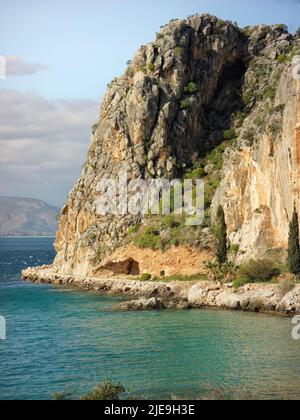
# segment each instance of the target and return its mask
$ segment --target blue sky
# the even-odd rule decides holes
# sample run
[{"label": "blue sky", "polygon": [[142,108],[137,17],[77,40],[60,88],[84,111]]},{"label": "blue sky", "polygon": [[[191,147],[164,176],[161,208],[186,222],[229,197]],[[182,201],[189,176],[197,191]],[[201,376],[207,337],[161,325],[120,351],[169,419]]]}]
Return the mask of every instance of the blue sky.
[{"label": "blue sky", "polygon": [[[11,0],[2,3],[0,18],[0,55],[11,57],[10,77],[0,81],[0,145],[2,152],[0,158],[0,195],[27,195],[44,199],[58,205],[62,204],[75,179],[79,174],[89,142],[90,127],[97,119],[99,104],[108,83],[115,77],[124,72],[126,61],[132,58],[139,46],[153,40],[159,28],[173,18],[182,18],[195,13],[211,13],[221,18],[236,21],[242,26],[264,23],[286,23],[293,32],[300,24],[300,0],[254,0],[250,1],[232,0],[153,0],[149,1],[125,0],[53,0],[49,1],[31,0]],[[59,157],[54,152],[54,147],[59,149]],[[53,132],[53,125],[57,122],[57,130]]]},{"label": "blue sky", "polygon": [[264,23],[287,23],[293,32],[299,24],[300,0],[253,0],[249,1],[233,0],[154,0],[148,1],[126,0],[55,0],[48,1],[30,0],[11,0],[1,7],[0,26],[1,54],[19,56],[31,62],[40,62],[49,66],[48,71],[40,72],[33,77],[11,78],[3,86],[22,90],[35,89],[49,98],[85,98],[98,100],[104,92],[106,86],[115,76],[123,73],[126,61],[132,57],[140,45],[152,41],[160,26],[166,23],[172,18],[183,18],[194,13],[209,12],[223,19],[235,20],[242,26]]}]

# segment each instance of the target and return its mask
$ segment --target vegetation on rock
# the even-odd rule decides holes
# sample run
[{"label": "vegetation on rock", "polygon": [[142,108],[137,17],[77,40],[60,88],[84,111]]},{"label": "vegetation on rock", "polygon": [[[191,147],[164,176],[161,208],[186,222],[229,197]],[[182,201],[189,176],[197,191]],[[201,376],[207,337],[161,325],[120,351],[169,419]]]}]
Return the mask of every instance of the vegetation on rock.
[{"label": "vegetation on rock", "polygon": [[122,394],[124,394],[125,390],[124,386],[120,383],[116,384],[113,384],[111,380],[107,380],[102,383],[103,384],[98,384],[95,388],[95,389],[80,398],[81,400],[92,401],[111,401],[109,400],[117,401],[121,399]]},{"label": "vegetation on rock", "polygon": [[298,215],[295,209],[294,210],[292,220],[290,224],[289,231],[288,254],[288,265],[291,273],[295,275],[300,275],[300,253],[299,230],[299,222]]},{"label": "vegetation on rock", "polygon": [[125,396],[127,395],[126,390],[124,386],[120,383],[115,384],[110,380],[105,380],[103,383],[97,384],[95,388],[86,394],[80,397],[81,398],[77,398],[69,391],[65,391],[53,394],[52,399],[57,401],[68,400],[76,400],[78,399],[84,401],[118,401],[122,399],[132,399]]},{"label": "vegetation on rock", "polygon": [[194,82],[190,82],[184,89],[184,92],[188,94],[192,94],[196,93],[198,89],[197,86]]},{"label": "vegetation on rock", "polygon": [[276,263],[271,260],[267,259],[261,260],[251,260],[247,262],[240,266],[237,273],[237,279],[234,285],[239,287],[248,283],[261,283],[268,282],[280,275],[280,269]]},{"label": "vegetation on rock", "polygon": [[224,210],[222,206],[219,206],[217,214],[217,218],[216,235],[218,243],[217,244],[217,249],[216,254],[217,260],[220,266],[226,263],[228,259],[228,246],[227,227],[225,219],[225,215]]},{"label": "vegetation on rock", "polygon": [[152,275],[148,273],[144,273],[140,276],[139,280],[140,278],[140,281],[150,281],[152,279]]}]

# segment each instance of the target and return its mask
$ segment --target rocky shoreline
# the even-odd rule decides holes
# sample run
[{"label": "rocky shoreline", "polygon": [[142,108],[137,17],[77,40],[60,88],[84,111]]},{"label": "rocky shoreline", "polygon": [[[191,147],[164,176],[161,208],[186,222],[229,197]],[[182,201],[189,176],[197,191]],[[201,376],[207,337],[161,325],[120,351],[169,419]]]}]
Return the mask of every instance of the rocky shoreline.
[{"label": "rocky shoreline", "polygon": [[129,300],[121,303],[115,307],[119,310],[152,310],[175,309],[198,309],[209,308],[246,311],[292,316],[300,313],[300,285],[295,285],[291,290],[287,291],[278,284],[250,284],[236,290],[230,285],[207,281],[182,282],[178,281],[166,282],[143,282],[135,279],[117,278],[79,277],[57,274],[50,265],[21,271],[23,279],[37,283],[70,286],[74,286],[87,290],[93,290],[107,296],[128,296]]}]

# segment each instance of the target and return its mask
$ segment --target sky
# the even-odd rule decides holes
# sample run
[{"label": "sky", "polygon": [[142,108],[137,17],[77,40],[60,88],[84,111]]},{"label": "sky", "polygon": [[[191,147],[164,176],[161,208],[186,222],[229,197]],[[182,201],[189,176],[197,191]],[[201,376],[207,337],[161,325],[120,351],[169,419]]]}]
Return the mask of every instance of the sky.
[{"label": "sky", "polygon": [[139,46],[155,39],[155,33],[172,18],[183,18],[196,13],[210,13],[226,20],[237,21],[240,26],[281,23],[286,23],[292,33],[299,27],[300,0],[254,0],[250,1],[232,0],[153,0],[149,1],[127,0],[54,0],[49,1],[31,0],[0,0],[1,9],[0,20],[0,55],[5,56],[7,65],[7,79],[0,82],[0,195],[36,197],[61,207],[80,173],[90,140],[91,126],[98,120],[99,106],[107,85],[113,78],[124,73],[127,61],[133,57]]}]

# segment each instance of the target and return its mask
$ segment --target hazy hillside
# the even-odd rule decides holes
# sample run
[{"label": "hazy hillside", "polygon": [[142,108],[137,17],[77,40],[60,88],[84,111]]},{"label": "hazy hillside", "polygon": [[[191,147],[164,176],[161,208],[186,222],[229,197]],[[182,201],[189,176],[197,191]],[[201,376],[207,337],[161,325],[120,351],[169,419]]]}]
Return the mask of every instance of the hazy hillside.
[{"label": "hazy hillside", "polygon": [[53,207],[42,201],[34,199],[28,198],[0,197],[0,236],[48,236],[55,235],[57,228],[57,214],[59,213],[59,209]]}]

